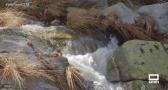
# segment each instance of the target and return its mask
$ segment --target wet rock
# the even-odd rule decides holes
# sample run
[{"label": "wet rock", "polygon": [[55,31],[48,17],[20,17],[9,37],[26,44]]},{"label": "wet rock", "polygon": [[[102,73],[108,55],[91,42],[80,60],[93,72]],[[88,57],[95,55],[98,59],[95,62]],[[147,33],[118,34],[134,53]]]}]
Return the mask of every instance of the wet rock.
[{"label": "wet rock", "polygon": [[168,21],[167,23],[168,19],[168,10],[167,12],[168,8],[168,3],[163,3],[159,4],[156,4],[143,6],[138,9],[138,13],[143,14],[149,16],[151,16],[155,21],[159,28],[159,31],[162,33],[168,33]]},{"label": "wet rock", "polygon": [[64,57],[61,56],[57,57],[53,57],[48,61],[52,63],[50,64],[59,70],[59,74],[61,75],[65,75],[64,74],[66,70],[66,66],[67,68],[69,66],[68,59]]},{"label": "wet rock", "polygon": [[113,18],[111,17],[115,17],[122,21],[122,22],[131,24],[135,23],[135,20],[134,20],[136,16],[136,14],[130,9],[125,5],[123,3],[120,3],[113,5],[107,8],[102,11],[102,15],[107,16],[107,19],[109,17]]},{"label": "wet rock", "polygon": [[75,54],[82,54],[94,52],[96,50],[97,50],[98,47],[103,46],[103,42],[101,42],[97,40],[93,39],[89,37],[85,37],[87,36],[83,37],[69,41],[66,42],[66,46],[68,46],[64,48],[65,53],[69,53],[77,55]]},{"label": "wet rock", "polygon": [[10,29],[4,29],[0,30],[0,51],[11,52],[18,52],[24,49],[28,49],[30,47],[26,46],[26,34],[23,33],[19,31],[12,29],[14,30]]}]

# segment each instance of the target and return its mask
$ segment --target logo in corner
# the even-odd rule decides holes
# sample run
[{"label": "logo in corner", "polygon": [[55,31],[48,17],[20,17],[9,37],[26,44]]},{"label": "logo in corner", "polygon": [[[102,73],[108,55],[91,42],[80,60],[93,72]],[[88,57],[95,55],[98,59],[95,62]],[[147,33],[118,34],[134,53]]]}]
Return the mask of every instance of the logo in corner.
[{"label": "logo in corner", "polygon": [[149,83],[152,84],[158,84],[159,82],[159,74],[149,74],[148,77]]}]

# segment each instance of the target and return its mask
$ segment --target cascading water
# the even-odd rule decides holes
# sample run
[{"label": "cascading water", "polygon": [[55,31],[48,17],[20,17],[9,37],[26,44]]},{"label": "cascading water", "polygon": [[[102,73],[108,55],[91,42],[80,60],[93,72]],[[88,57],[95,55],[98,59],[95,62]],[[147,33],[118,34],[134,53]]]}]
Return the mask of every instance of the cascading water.
[{"label": "cascading water", "polygon": [[[117,43],[118,43],[115,37],[112,37],[111,40],[107,46],[105,47],[100,48],[96,50],[96,51],[92,53],[88,53],[84,55],[78,55],[64,54],[64,56],[68,58],[70,64],[77,66],[82,72],[83,77],[88,80],[93,82],[93,89],[96,90],[115,90],[114,87],[119,85],[114,85],[106,80],[105,73],[106,75],[106,68],[107,60],[111,59],[113,52],[118,46]],[[65,47],[68,48],[68,47],[69,46]]]}]

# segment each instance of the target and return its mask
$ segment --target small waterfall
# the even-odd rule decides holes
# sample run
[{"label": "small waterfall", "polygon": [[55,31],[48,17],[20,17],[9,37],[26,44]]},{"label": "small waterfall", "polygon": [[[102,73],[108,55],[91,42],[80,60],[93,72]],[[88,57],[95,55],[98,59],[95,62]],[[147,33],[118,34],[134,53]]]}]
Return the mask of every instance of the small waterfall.
[{"label": "small waterfall", "polygon": [[64,54],[64,56],[68,58],[70,64],[77,66],[82,72],[83,77],[88,80],[91,81],[93,81],[94,86],[93,87],[94,89],[92,90],[115,90],[114,88],[118,85],[114,85],[106,80],[105,73],[106,75],[106,68],[107,60],[111,59],[113,52],[118,46],[117,43],[118,43],[115,37],[112,37],[110,42],[109,43],[106,47],[103,47],[98,49],[94,52],[92,53],[88,53],[84,55],[78,55]]}]

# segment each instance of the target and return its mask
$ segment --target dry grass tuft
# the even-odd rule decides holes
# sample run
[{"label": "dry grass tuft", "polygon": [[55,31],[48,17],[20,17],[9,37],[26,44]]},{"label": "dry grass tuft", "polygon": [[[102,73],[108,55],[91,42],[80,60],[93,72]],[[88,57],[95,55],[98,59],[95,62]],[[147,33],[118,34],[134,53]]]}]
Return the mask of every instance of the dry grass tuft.
[{"label": "dry grass tuft", "polygon": [[23,14],[14,10],[1,10],[0,13],[0,26],[5,27],[16,27],[21,25],[25,23],[26,20],[23,16]]},{"label": "dry grass tuft", "polygon": [[134,25],[121,23],[117,22],[115,22],[112,26],[114,29],[115,30],[122,36],[125,41],[133,39],[150,40],[152,40],[152,38],[141,28]]},{"label": "dry grass tuft", "polygon": [[80,73],[77,68],[74,67],[74,66],[70,66],[66,68],[66,74],[68,85],[70,90],[82,90],[80,89],[85,88],[85,86],[82,79],[83,79]]},{"label": "dry grass tuft", "polygon": [[80,30],[95,29],[93,30],[97,29],[101,29],[105,27],[101,26],[103,25],[98,15],[99,15],[99,10],[94,8],[88,9],[83,9],[74,8],[70,9],[68,14],[67,17],[67,25],[76,30]]},{"label": "dry grass tuft", "polygon": [[24,12],[25,13],[41,21],[49,22],[52,21],[57,18],[58,19],[62,19],[59,17],[65,17],[67,13],[66,10],[68,6],[69,2],[69,0],[33,0],[31,6],[25,9]]},{"label": "dry grass tuft", "polygon": [[107,16],[105,16],[101,15],[101,14],[100,10],[95,8],[85,9],[76,8],[72,8],[68,10],[70,11],[69,12],[67,16],[67,25],[74,30],[87,34],[89,34],[93,35],[97,32],[102,32],[107,30],[111,24],[119,19],[117,15],[115,13],[111,13]]},{"label": "dry grass tuft", "polygon": [[167,38],[167,35],[159,33],[154,23],[152,22],[147,21],[145,25],[145,27],[140,27],[134,24],[127,24],[120,22],[116,21],[115,23],[114,21],[112,25],[111,23],[111,26],[114,30],[118,32],[120,36],[123,36],[121,37],[125,40],[124,41],[132,40],[133,39],[148,40],[157,41],[164,42],[164,39]]},{"label": "dry grass tuft", "polygon": [[43,79],[51,81],[53,80],[51,76],[50,76],[45,72],[46,71],[41,69],[37,66],[39,65],[29,64],[25,63],[22,59],[22,58],[15,57],[11,57],[1,56],[0,59],[0,71],[1,79],[1,83],[7,82],[14,83],[20,87],[21,88],[23,88],[24,85],[26,85],[28,80],[30,81],[31,80],[33,81],[35,79]]}]

